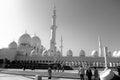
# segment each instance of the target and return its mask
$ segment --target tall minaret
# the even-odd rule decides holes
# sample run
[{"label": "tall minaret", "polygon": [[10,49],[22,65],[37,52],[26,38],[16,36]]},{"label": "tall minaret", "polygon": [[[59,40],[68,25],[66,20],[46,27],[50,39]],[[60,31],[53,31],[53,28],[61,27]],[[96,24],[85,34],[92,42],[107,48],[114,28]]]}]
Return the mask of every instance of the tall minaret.
[{"label": "tall minaret", "polygon": [[61,43],[61,47],[60,45],[61,52],[61,55],[64,55],[62,54],[63,52],[63,40],[61,35],[61,41],[60,39]]},{"label": "tall minaret", "polygon": [[99,47],[99,57],[103,57],[104,56],[103,53],[102,42],[100,36],[98,36],[98,41],[99,45],[98,43]]},{"label": "tall minaret", "polygon": [[50,46],[50,56],[55,56],[56,52],[56,27],[57,29],[56,22],[56,7],[54,6],[53,10],[52,21],[52,25],[50,29],[51,29],[51,33]]},{"label": "tall minaret", "polygon": [[108,54],[107,56],[108,52],[108,47],[104,47],[104,54],[105,62],[105,66],[106,70],[108,67],[108,62],[109,64],[108,59]]}]

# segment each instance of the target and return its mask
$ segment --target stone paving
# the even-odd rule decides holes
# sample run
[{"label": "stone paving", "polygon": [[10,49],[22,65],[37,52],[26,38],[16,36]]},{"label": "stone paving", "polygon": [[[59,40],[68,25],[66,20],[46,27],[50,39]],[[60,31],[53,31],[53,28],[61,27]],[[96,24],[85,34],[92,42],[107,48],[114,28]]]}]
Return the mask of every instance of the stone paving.
[{"label": "stone paving", "polygon": [[[1,73],[8,74],[18,75],[27,76],[32,76],[39,75],[43,77],[48,77],[48,73],[47,70],[24,70],[26,71],[20,70],[4,70],[2,71],[1,72]],[[71,71],[70,73],[70,71],[60,72],[56,72],[52,71],[52,77],[57,78],[62,78],[75,79],[79,79],[79,75],[76,73]]]},{"label": "stone paving", "polygon": [[[0,80],[34,80],[35,76],[35,75],[39,75],[42,76],[42,80],[49,80],[47,79],[48,75],[47,70],[26,70],[24,71],[20,69],[8,69],[6,70],[1,70],[0,73]],[[54,77],[50,80],[80,80],[77,70],[73,70],[75,71],[70,71],[60,72],[56,72],[52,71],[52,76]]]},{"label": "stone paving", "polygon": [[34,80],[29,78],[23,76],[17,75],[6,74],[0,73],[0,80]]}]

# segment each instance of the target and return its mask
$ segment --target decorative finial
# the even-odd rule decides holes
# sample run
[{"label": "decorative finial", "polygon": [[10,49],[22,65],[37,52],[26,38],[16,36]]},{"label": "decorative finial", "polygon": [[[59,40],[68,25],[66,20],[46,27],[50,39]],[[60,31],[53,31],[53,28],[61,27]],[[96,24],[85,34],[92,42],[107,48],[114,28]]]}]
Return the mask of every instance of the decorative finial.
[{"label": "decorative finial", "polygon": [[61,37],[62,39],[62,34]]},{"label": "decorative finial", "polygon": [[61,44],[63,47],[63,39],[61,34]]},{"label": "decorative finial", "polygon": [[13,42],[15,42],[15,39],[13,39]]},{"label": "decorative finial", "polygon": [[34,33],[34,36],[36,36],[36,33]]},{"label": "decorative finial", "polygon": [[101,39],[99,35],[98,36],[98,45],[101,46]]},{"label": "decorative finial", "polygon": [[56,15],[56,7],[54,3],[53,10],[53,15]]},{"label": "decorative finial", "polygon": [[25,30],[25,35],[27,32],[27,30]]},{"label": "decorative finial", "polygon": [[56,7],[54,3],[53,9],[56,10]]}]

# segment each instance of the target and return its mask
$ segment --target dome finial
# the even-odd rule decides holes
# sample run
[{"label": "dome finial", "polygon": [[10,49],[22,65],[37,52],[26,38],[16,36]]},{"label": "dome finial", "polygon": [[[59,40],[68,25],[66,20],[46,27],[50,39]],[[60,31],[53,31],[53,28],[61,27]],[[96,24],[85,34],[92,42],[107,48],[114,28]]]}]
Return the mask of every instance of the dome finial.
[{"label": "dome finial", "polygon": [[12,41],[15,42],[15,40]]},{"label": "dome finial", "polygon": [[27,31],[25,28],[25,33],[26,35]]},{"label": "dome finial", "polygon": [[13,42],[15,42],[15,39],[13,37]]},{"label": "dome finial", "polygon": [[53,10],[56,10],[56,5],[54,3],[53,8]]},{"label": "dome finial", "polygon": [[34,33],[34,36],[36,36],[36,33]]}]

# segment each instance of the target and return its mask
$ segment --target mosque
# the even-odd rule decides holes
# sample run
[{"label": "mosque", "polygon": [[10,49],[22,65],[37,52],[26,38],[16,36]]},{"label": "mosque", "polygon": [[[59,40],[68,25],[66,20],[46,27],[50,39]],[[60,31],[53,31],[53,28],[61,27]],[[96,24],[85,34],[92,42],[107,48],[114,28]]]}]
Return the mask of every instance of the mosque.
[{"label": "mosque", "polygon": [[[57,30],[56,21],[56,10],[55,6],[53,10],[52,21],[52,25],[50,29],[51,31],[50,46],[49,50],[45,50],[44,46],[41,43],[41,42],[40,38],[36,35],[35,34],[32,38],[26,31],[23,35],[22,34],[18,40],[18,43],[14,42],[16,41],[11,42],[8,46],[8,48],[4,48],[0,49],[0,59],[6,59],[13,63],[14,62],[16,62],[20,64],[25,63],[34,63],[35,66],[35,64],[44,63],[52,63],[56,62],[57,63],[61,63],[68,66],[76,66],[83,65],[85,66],[89,65],[93,66],[104,67],[105,64],[104,59],[104,52],[101,39],[99,36],[98,41],[99,45],[98,47],[99,51],[95,50],[92,51],[91,56],[86,56],[86,54],[84,50],[80,50],[79,55],[80,56],[73,56],[73,54],[72,50],[69,49],[66,54],[66,56],[63,56],[62,53],[63,46],[62,43],[63,41],[61,36],[61,50],[58,50],[56,46],[56,28]],[[107,57],[109,57],[109,64],[108,62],[109,67],[113,67],[118,66],[120,65],[120,51],[114,51],[113,54],[109,51],[107,53]]]}]

